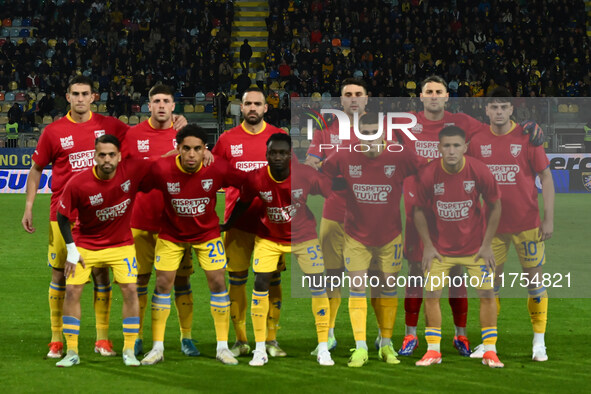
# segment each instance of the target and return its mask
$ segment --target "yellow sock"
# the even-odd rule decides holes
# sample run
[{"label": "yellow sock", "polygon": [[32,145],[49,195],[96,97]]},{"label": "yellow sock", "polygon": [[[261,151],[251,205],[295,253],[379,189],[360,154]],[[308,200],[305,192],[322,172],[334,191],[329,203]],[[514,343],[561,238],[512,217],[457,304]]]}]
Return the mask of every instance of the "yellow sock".
[{"label": "yellow sock", "polygon": [[175,304],[177,311],[179,322],[181,335],[181,339],[192,339],[193,306],[193,296],[190,283],[186,286],[175,286]]},{"label": "yellow sock", "polygon": [[329,324],[329,328],[333,328],[334,329],[339,308],[341,304],[341,298],[339,294],[339,297],[331,298],[329,299],[330,309]]},{"label": "yellow sock", "polygon": [[482,327],[481,330],[481,336],[483,345],[496,345],[498,335],[496,326],[492,326],[494,327]]},{"label": "yellow sock", "polygon": [[97,341],[102,340],[108,340],[109,322],[112,294],[112,288],[110,283],[105,285],[99,285],[95,284],[94,289],[94,310],[95,310]]},{"label": "yellow sock", "polygon": [[155,291],[153,295],[151,305],[152,327],[152,331],[153,341],[158,341],[163,342],[166,328],[166,323],[170,313],[171,302],[171,298],[170,294],[160,294]]},{"label": "yellow sock", "polygon": [[527,305],[531,320],[534,333],[545,333],[547,322],[548,300],[547,292],[545,287],[541,286],[535,289],[528,289],[529,296]]},{"label": "yellow sock", "polygon": [[388,292],[382,291],[382,297],[377,300],[377,311],[376,315],[379,315],[378,321],[381,335],[384,338],[391,338],[392,336],[398,304],[397,291],[393,290]]},{"label": "yellow sock", "polygon": [[51,342],[63,342],[63,338],[62,334],[63,324],[62,316],[63,312],[63,306],[65,295],[66,286],[57,284],[51,281],[49,288],[49,292],[48,299],[49,297],[50,316],[52,336]]},{"label": "yellow sock", "polygon": [[349,313],[355,341],[366,341],[366,331],[367,309],[367,299],[365,295],[365,292],[357,293],[353,291],[350,291],[349,306]]},{"label": "yellow sock", "polygon": [[500,314],[501,307],[500,298],[500,286],[495,286],[494,288],[495,298],[497,306],[497,316],[501,315]]},{"label": "yellow sock", "polygon": [[312,297],[312,310],[315,320],[318,342],[327,342],[328,338],[330,314],[330,306],[325,289],[311,289]]},{"label": "yellow sock", "polygon": [[381,327],[381,323],[380,318],[381,320],[381,315],[378,310],[379,310],[379,298],[372,298],[374,297],[370,298],[370,303],[375,314],[378,325],[378,327]]},{"label": "yellow sock", "polygon": [[230,314],[233,324],[236,336],[236,340],[242,342],[247,342],[246,325],[247,298],[246,293],[246,284],[248,275],[242,276],[237,276],[235,273],[229,272],[229,295],[231,303],[230,306]]},{"label": "yellow sock", "polygon": [[124,318],[122,324],[123,328],[124,344],[123,349],[124,351],[129,349],[132,350],[134,349],[135,342],[138,337],[139,330],[140,324],[140,318],[136,316],[137,317],[130,317]]},{"label": "yellow sock", "polygon": [[426,341],[428,345],[428,350],[432,350],[440,352],[441,334],[441,327],[425,327],[425,335]]},{"label": "yellow sock", "polygon": [[279,277],[277,278],[273,278],[270,284],[269,293],[269,310],[267,324],[267,336],[266,341],[276,341],[276,334],[279,328],[279,320],[281,312],[282,301],[282,297],[281,278]]},{"label": "yellow sock", "polygon": [[78,342],[80,327],[80,320],[74,317],[70,316],[63,316],[63,333],[66,339],[67,349],[69,351],[71,350],[78,353]]},{"label": "yellow sock", "polygon": [[210,300],[210,308],[214,323],[217,341],[228,341],[228,336],[230,317],[229,315],[230,311],[230,299],[227,291],[217,293],[211,293]]},{"label": "yellow sock", "polygon": [[267,317],[269,310],[269,298],[268,291],[260,292],[253,290],[251,308],[251,316],[256,342],[265,342],[267,335],[266,331],[267,329]]},{"label": "yellow sock", "polygon": [[148,295],[147,297],[148,290],[148,286],[138,286],[137,288],[139,307],[139,327],[138,338],[143,339],[143,330],[144,324],[145,312],[147,305]]}]

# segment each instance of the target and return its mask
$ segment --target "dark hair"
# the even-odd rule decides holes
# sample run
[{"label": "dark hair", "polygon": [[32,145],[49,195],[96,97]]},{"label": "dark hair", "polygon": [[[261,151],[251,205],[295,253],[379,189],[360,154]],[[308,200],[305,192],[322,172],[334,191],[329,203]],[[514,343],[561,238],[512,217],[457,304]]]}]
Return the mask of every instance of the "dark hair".
[{"label": "dark hair", "polygon": [[283,141],[289,144],[290,151],[292,147],[292,142],[291,138],[288,134],[282,133],[273,133],[268,139],[265,146],[269,147],[270,143],[276,141]]},{"label": "dark hair", "polygon": [[495,102],[496,103],[512,103],[511,97],[512,97],[511,93],[507,88],[499,86],[495,88],[490,92],[486,101],[487,104]]},{"label": "dark hair", "polygon": [[258,87],[249,87],[249,88],[245,90],[241,98],[241,101],[243,101],[246,94],[252,92],[256,92],[261,93],[265,98],[265,94],[263,90]]},{"label": "dark hair", "polygon": [[162,84],[158,84],[154,85],[149,91],[148,97],[151,99],[153,95],[159,94],[163,94],[172,96],[174,101],[174,91],[170,86]]},{"label": "dark hair", "polygon": [[67,91],[70,92],[72,85],[77,84],[88,85],[90,88],[92,92],[93,89],[93,80],[90,78],[86,76],[82,75],[78,75],[73,78],[69,82]]},{"label": "dark hair", "polygon": [[342,81],[341,86],[341,93],[342,95],[343,88],[348,85],[354,85],[361,86],[364,90],[366,95],[367,93],[367,85],[364,80],[356,78],[347,78]]},{"label": "dark hair", "polygon": [[461,138],[465,140],[466,139],[466,135],[465,131],[461,128],[457,126],[447,126],[442,129],[439,133],[439,140],[440,140],[444,137],[460,136]]},{"label": "dark hair", "polygon": [[112,144],[116,146],[118,151],[119,149],[120,151],[120,143],[119,139],[115,136],[110,134],[104,134],[99,137],[95,139],[95,148],[99,143],[106,144]]},{"label": "dark hair", "polygon": [[196,124],[192,123],[193,124],[189,124],[177,132],[176,139],[177,144],[180,145],[186,137],[195,137],[202,140],[202,142],[207,146],[207,138],[208,140],[207,132],[200,126]]},{"label": "dark hair", "polygon": [[361,117],[359,121],[360,125],[363,124],[363,125],[370,124],[377,124],[380,122],[380,118],[378,113],[374,112],[368,112]]},{"label": "dark hair", "polygon": [[427,83],[437,83],[442,84],[445,88],[446,91],[448,91],[448,86],[446,81],[441,77],[437,75],[431,75],[423,80],[420,84],[420,85],[421,92]]}]

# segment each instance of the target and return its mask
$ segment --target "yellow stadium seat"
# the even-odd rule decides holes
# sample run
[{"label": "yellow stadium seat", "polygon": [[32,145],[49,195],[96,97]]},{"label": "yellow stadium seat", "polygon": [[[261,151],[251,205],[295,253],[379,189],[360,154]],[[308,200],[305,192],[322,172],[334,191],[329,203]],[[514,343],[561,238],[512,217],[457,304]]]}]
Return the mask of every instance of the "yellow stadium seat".
[{"label": "yellow stadium seat", "polygon": [[98,108],[96,104],[92,103],[90,106],[90,111],[93,112],[98,112]]},{"label": "yellow stadium seat", "polygon": [[140,121],[138,116],[137,115],[133,115],[129,117],[128,125],[135,125],[139,123]]},{"label": "yellow stadium seat", "polygon": [[186,104],[185,103],[183,112],[188,113],[196,112],[195,111],[194,106],[191,104]]},{"label": "yellow stadium seat", "polygon": [[18,89],[18,85],[16,81],[11,81],[9,84],[9,90],[14,91]]},{"label": "yellow stadium seat", "polygon": [[121,115],[120,117],[119,115],[119,120],[124,123],[127,124],[129,123],[129,120],[127,116],[125,115]]},{"label": "yellow stadium seat", "polygon": [[47,115],[45,115],[42,120],[42,124],[46,125],[52,123],[53,119],[51,116]]},{"label": "yellow stadium seat", "polygon": [[321,93],[317,92],[313,92],[311,96],[312,101],[321,101],[321,97],[322,97]]},{"label": "yellow stadium seat", "polygon": [[307,149],[310,145],[310,141],[306,139],[305,139],[301,141],[300,146],[301,148],[305,148]]},{"label": "yellow stadium seat", "polygon": [[205,110],[205,106],[204,106],[200,104],[194,106],[194,112],[199,113],[203,113]]},{"label": "yellow stadium seat", "polygon": [[140,118],[140,122],[143,122],[149,119],[149,116],[147,115],[142,115]]},{"label": "yellow stadium seat", "polygon": [[559,105],[558,106],[558,112],[563,113],[568,112],[568,105],[566,104],[561,104]]},{"label": "yellow stadium seat", "polygon": [[299,140],[295,139],[292,139],[292,148],[295,149],[300,148],[300,144]]},{"label": "yellow stadium seat", "polygon": [[575,113],[579,112],[579,106],[576,104],[570,104],[568,107],[568,112],[573,113]]},{"label": "yellow stadium seat", "polygon": [[106,104],[102,103],[98,105],[98,112],[101,113],[107,113],[107,108]]},{"label": "yellow stadium seat", "polygon": [[10,109],[13,106],[11,105],[13,104],[9,103],[6,102],[2,104],[2,112],[3,112],[7,113]]},{"label": "yellow stadium seat", "polygon": [[1,117],[0,115],[0,125],[4,125],[8,123],[9,119],[6,115],[2,115]]}]

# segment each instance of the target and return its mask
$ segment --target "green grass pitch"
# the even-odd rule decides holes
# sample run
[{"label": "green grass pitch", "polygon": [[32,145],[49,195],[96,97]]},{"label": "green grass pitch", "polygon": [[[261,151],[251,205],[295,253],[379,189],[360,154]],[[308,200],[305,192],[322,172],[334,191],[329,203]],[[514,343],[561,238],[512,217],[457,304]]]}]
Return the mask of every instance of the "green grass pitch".
[{"label": "green grass pitch", "polygon": [[[87,286],[83,297],[80,345],[81,365],[67,369],[55,368],[55,360],[45,358],[50,335],[47,294],[50,272],[46,265],[49,195],[39,195],[34,209],[37,232],[32,235],[25,233],[20,224],[24,205],[24,195],[0,195],[4,230],[0,243],[0,266],[3,276],[0,288],[0,386],[6,393],[35,392],[159,392],[299,392],[334,393],[379,391],[430,392],[473,391],[478,392],[582,392],[589,383],[591,340],[589,329],[591,314],[587,298],[551,298],[546,342],[550,359],[544,363],[531,362],[531,329],[525,299],[504,299],[498,325],[499,332],[498,351],[505,368],[495,370],[485,367],[477,360],[460,357],[452,346],[453,326],[446,300],[442,300],[443,321],[442,365],[419,369],[413,365],[426,349],[423,333],[424,319],[419,320],[420,348],[413,357],[403,358],[400,365],[390,366],[378,360],[372,343],[378,331],[370,307],[368,319],[368,342],[370,346],[370,361],[364,368],[347,369],[346,362],[354,344],[347,311],[347,299],[343,300],[337,322],[336,334],[339,344],[333,352],[336,367],[320,367],[309,353],[315,346],[315,332],[309,299],[291,298],[289,268],[283,279],[284,301],[278,338],[289,356],[283,359],[273,359],[263,368],[249,367],[244,357],[236,367],[224,366],[215,360],[215,338],[209,308],[209,297],[203,274],[199,269],[192,279],[195,303],[193,338],[197,339],[202,356],[190,359],[180,353],[178,322],[175,311],[171,313],[167,329],[165,361],[154,367],[126,368],[119,357],[105,358],[93,353],[94,323],[91,286]],[[584,272],[589,270],[589,225],[591,221],[591,201],[588,194],[558,194],[556,201],[555,235],[547,244],[547,267],[562,267],[580,272],[573,284],[573,294],[588,298],[590,281]],[[114,287],[110,334],[118,353],[122,346],[120,291]],[[478,300],[470,300],[468,333],[473,345],[479,344]],[[403,299],[400,299],[393,341],[397,349],[400,345],[404,331]],[[146,331],[146,348],[150,348],[149,311]],[[507,264],[517,265],[514,252]],[[249,322],[249,338],[253,337]]]}]

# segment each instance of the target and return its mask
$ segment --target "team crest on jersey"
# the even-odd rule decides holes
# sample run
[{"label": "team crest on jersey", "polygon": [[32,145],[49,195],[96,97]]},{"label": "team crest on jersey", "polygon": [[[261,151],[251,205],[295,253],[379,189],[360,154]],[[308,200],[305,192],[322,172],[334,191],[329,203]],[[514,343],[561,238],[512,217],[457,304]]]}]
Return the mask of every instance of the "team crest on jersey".
[{"label": "team crest on jersey", "polygon": [[271,203],[273,199],[272,192],[273,191],[260,191],[259,194],[262,200],[263,200],[268,203]]},{"label": "team crest on jersey", "polygon": [[102,130],[95,130],[94,133],[95,139],[100,137],[105,134],[105,130],[104,129]]},{"label": "team crest on jersey", "polygon": [[213,180],[211,179],[204,179],[200,181],[202,182],[201,183],[204,191],[209,192],[211,189],[213,184]]},{"label": "team crest on jersey", "polygon": [[492,145],[490,144],[486,145],[482,145],[480,146],[481,150],[481,156],[484,157],[490,157],[492,154]]},{"label": "team crest on jersey", "polygon": [[470,193],[474,190],[475,186],[475,181],[464,181],[463,183],[465,192],[468,193]]},{"label": "team crest on jersey", "polygon": [[349,175],[354,178],[358,178],[362,176],[362,166],[360,165],[349,165]]},{"label": "team crest on jersey", "polygon": [[396,165],[385,165],[384,168],[384,172],[387,177],[390,178],[394,175],[396,169]]},{"label": "team crest on jersey", "polygon": [[167,189],[170,195],[171,194],[179,194],[181,190],[180,189],[180,182],[173,183],[169,182],[167,182]]},{"label": "team crest on jersey", "polygon": [[60,138],[60,142],[62,147],[64,150],[73,148],[74,147],[74,143],[73,138],[70,134],[70,136],[62,138]]},{"label": "team crest on jersey", "polygon": [[303,193],[303,189],[292,189],[292,198],[294,199],[298,199],[302,197]]},{"label": "team crest on jersey", "polygon": [[434,195],[443,195],[444,193],[444,183],[435,183],[434,186]]},{"label": "team crest on jersey", "polygon": [[173,137],[172,141],[173,149],[175,149],[176,150],[178,145],[175,137],[174,139]]},{"label": "team crest on jersey", "polygon": [[449,123],[444,123],[443,127],[454,126],[455,126],[455,123],[453,122]]},{"label": "team crest on jersey", "polygon": [[98,194],[90,196],[89,195],[90,202],[92,206],[97,206],[103,203],[103,201],[104,201],[101,193],[98,193]]},{"label": "team crest on jersey", "polygon": [[149,141],[150,143],[149,139],[145,140],[137,140],[137,146],[138,152],[143,153],[149,152],[150,148]]},{"label": "team crest on jersey", "polygon": [[418,134],[422,133],[423,129],[423,125],[421,123],[417,123],[414,127],[411,128],[411,132],[414,134]]},{"label": "team crest on jersey", "polygon": [[239,145],[230,145],[232,158],[233,157],[238,157],[243,155],[243,145],[241,144],[237,144]]},{"label": "team crest on jersey", "polygon": [[591,172],[584,172],[583,171],[582,176],[583,185],[587,191],[591,192]]},{"label": "team crest on jersey", "polygon": [[522,149],[522,145],[520,144],[511,144],[510,147],[510,153],[511,153],[513,157],[517,157],[520,153]]},{"label": "team crest on jersey", "polygon": [[125,182],[121,184],[121,189],[126,193],[128,193],[130,188],[131,183],[130,180],[126,180]]}]

